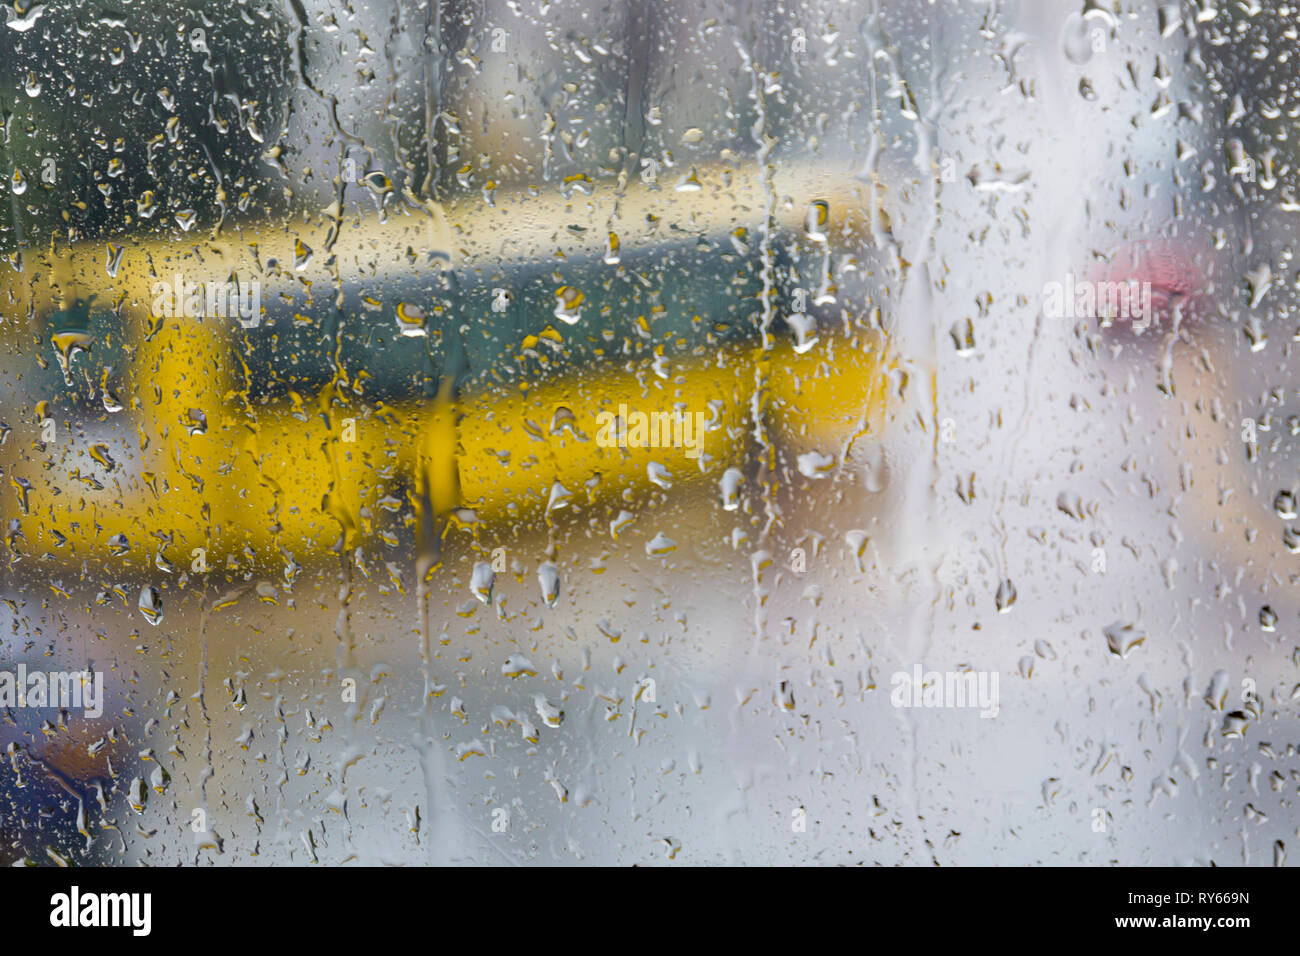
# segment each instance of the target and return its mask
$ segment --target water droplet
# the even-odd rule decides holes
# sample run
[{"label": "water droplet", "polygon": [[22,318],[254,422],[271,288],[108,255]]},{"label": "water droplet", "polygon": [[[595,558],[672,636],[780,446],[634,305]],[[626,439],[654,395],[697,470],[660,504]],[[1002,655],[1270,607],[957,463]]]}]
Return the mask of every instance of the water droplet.
[{"label": "water droplet", "polygon": [[962,356],[968,356],[973,353],[975,346],[973,321],[968,317],[954,323],[950,330],[950,335],[957,353]]},{"label": "water droplet", "polygon": [[1166,4],[1157,8],[1158,18],[1158,27],[1161,38],[1169,38],[1182,24],[1182,15],[1177,4]]},{"label": "water droplet", "polygon": [[722,497],[723,509],[729,511],[734,511],[738,509],[740,501],[739,493],[744,477],[742,472],[735,467],[726,469],[720,481],[720,488]]},{"label": "water droplet", "polygon": [[1013,582],[1009,579],[1004,579],[998,586],[995,597],[995,604],[999,613],[1008,613],[1017,600],[1017,593]]},{"label": "water droplet", "polygon": [[472,572],[470,588],[475,597],[482,603],[486,605],[490,604],[496,576],[490,563],[486,561],[480,561],[475,564]]},{"label": "water droplet", "polygon": [[363,182],[377,197],[381,198],[392,192],[394,188],[392,181],[381,171],[374,171],[363,177]]},{"label": "water droplet", "polygon": [[1067,58],[1076,65],[1086,64],[1093,56],[1092,40],[1088,23],[1078,12],[1070,14],[1066,19],[1061,36],[1063,50]]},{"label": "water droplet", "polygon": [[1236,710],[1225,715],[1221,730],[1222,736],[1226,738],[1242,738],[1249,723],[1249,717],[1244,711]]},{"label": "water droplet", "polygon": [[789,681],[781,681],[774,690],[773,700],[776,707],[781,710],[788,713],[793,713],[796,706],[795,696],[792,683]]},{"label": "water droplet", "polygon": [[[1251,291],[1250,308],[1256,308],[1273,285],[1271,269],[1268,263],[1263,263],[1246,273],[1246,278]],[[1263,346],[1262,342],[1258,348],[1252,347],[1252,351],[1259,351]],[[1262,333],[1257,333],[1262,339]]]},{"label": "water droplet", "polygon": [[564,507],[568,505],[572,498],[572,493],[559,482],[555,482],[552,486],[546,510],[547,515],[553,511]]},{"label": "water droplet", "polygon": [[621,509],[616,517],[611,520],[610,527],[611,536],[616,540],[620,531],[629,525],[634,521],[634,515],[627,510]]},{"label": "water droplet", "polygon": [[854,529],[845,533],[845,543],[854,557],[856,568],[860,573],[865,570],[862,560],[869,538],[865,531]]},{"label": "water droplet", "polygon": [[141,613],[151,625],[157,626],[163,620],[163,602],[158,589],[151,585],[146,585],[140,592],[138,603],[138,607]]},{"label": "water droplet", "polygon": [[108,450],[108,446],[104,443],[93,443],[89,449],[89,453],[92,459],[110,472],[116,469],[117,463],[112,457]]},{"label": "water droplet", "polygon": [[124,252],[124,247],[116,245],[111,242],[107,244],[106,265],[107,274],[111,277],[116,277],[118,273]]},{"label": "water droplet", "polygon": [[796,313],[786,316],[786,321],[795,334],[795,343],[794,350],[796,354],[804,354],[814,347],[819,340],[816,321],[814,317],[805,313]]},{"label": "water droplet", "polygon": [[809,238],[815,242],[826,243],[828,239],[827,230],[829,223],[829,204],[824,200],[816,200],[811,203],[805,218],[805,231]]},{"label": "water droplet", "polygon": [[837,460],[832,456],[826,455],[816,451],[811,451],[799,455],[797,459],[798,470],[805,476],[811,478],[824,478],[829,476]]},{"label": "water droplet", "polygon": [[113,372],[113,366],[107,366],[102,371],[100,385],[102,401],[105,411],[115,413],[122,411],[123,405],[115,390],[110,384],[110,378]]},{"label": "water droplet", "polygon": [[682,178],[675,186],[676,192],[698,192],[702,190],[702,184],[697,174],[696,170],[692,168],[687,175]]},{"label": "water droplet", "polygon": [[730,241],[733,248],[738,255],[745,256],[749,254],[748,231],[745,227],[737,227],[730,235]]},{"label": "water droplet", "polygon": [[664,554],[674,551],[677,545],[673,540],[665,535],[661,532],[656,534],[646,545],[646,554],[652,556]]},{"label": "water droplet", "polygon": [[183,421],[188,434],[192,436],[197,436],[206,434],[208,427],[208,423],[205,412],[201,409],[197,408],[189,408]]},{"label": "water droplet", "polygon": [[301,271],[305,269],[311,261],[314,255],[313,250],[299,239],[295,239],[294,256],[294,265],[295,271]]},{"label": "water droplet", "polygon": [[136,814],[143,814],[147,804],[147,791],[142,777],[135,776],[129,784],[127,792],[127,803]]},{"label": "water droplet", "polygon": [[[22,33],[31,29],[45,12],[47,6],[43,3],[38,3],[27,8],[25,12],[20,15],[14,12],[6,11],[6,16],[11,18],[5,25],[17,32]],[[21,10],[23,6],[16,2],[13,6],[15,11]]]},{"label": "water droplet", "polygon": [[591,195],[594,191],[594,183],[590,176],[585,173],[576,173],[564,178],[561,185],[561,193],[566,199],[572,197],[576,191],[586,195]]},{"label": "water droplet", "polygon": [[538,578],[543,600],[547,607],[555,607],[559,596],[561,583],[559,571],[555,564],[549,561],[541,564],[538,569]]},{"label": "water droplet", "polygon": [[1227,695],[1229,690],[1229,673],[1225,670],[1219,669],[1212,676],[1204,697],[1206,704],[1215,710],[1222,711],[1226,704]]},{"label": "water droplet", "polygon": [[13,476],[11,479],[11,486],[16,490],[21,510],[25,514],[29,514],[29,496],[32,485],[27,478],[19,476]]},{"label": "water droplet", "polygon": [[586,437],[576,427],[576,417],[572,410],[566,406],[561,405],[557,407],[552,417],[548,430],[550,435],[556,435],[566,432],[579,441],[586,441]]},{"label": "water droplet", "polygon": [[567,324],[575,324],[581,319],[580,311],[584,296],[580,290],[570,286],[563,286],[556,290],[557,303],[553,314]]},{"label": "water droplet", "polygon": [[535,676],[537,672],[532,662],[525,656],[518,654],[512,654],[506,658],[502,666],[502,674],[507,677],[516,678],[522,676]]},{"label": "water droplet", "polygon": [[403,336],[414,337],[427,336],[426,322],[427,318],[425,310],[417,305],[402,302],[397,305],[395,311],[400,332]]},{"label": "water droplet", "polygon": [[1273,506],[1278,516],[1286,520],[1292,520],[1297,517],[1296,504],[1296,497],[1294,492],[1288,490],[1278,491],[1274,499]]},{"label": "water droplet", "polygon": [[64,376],[65,384],[69,386],[73,384],[71,376],[71,362],[78,352],[90,353],[93,341],[93,337],[89,333],[79,330],[72,330],[54,333],[51,338],[56,350],[56,356]]},{"label": "water droplet", "polygon": [[1146,633],[1131,623],[1115,622],[1103,629],[1110,652],[1121,658],[1126,658],[1134,649],[1145,641]]},{"label": "water droplet", "polygon": [[539,694],[534,696],[534,703],[537,714],[546,726],[553,728],[560,728],[564,718],[564,711],[558,706],[548,701],[544,695]]}]

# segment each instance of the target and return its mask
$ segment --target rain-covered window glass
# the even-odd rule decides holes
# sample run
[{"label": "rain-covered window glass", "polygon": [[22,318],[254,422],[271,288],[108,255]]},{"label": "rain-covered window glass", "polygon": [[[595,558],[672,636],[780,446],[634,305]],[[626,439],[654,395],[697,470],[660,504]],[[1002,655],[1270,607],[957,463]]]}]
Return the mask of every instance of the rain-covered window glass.
[{"label": "rain-covered window glass", "polygon": [[1300,540],[1298,9],[1286,0],[850,0],[274,0],[21,0],[0,10],[0,862],[99,864],[509,863],[1272,864],[1284,861],[1295,830]]}]

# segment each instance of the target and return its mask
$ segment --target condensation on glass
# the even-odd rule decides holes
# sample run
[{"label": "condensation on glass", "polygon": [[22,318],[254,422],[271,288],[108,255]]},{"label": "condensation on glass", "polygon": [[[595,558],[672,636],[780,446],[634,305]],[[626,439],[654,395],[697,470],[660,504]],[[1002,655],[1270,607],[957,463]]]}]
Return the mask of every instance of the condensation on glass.
[{"label": "condensation on glass", "polygon": [[0,590],[0,861],[42,864],[482,863],[1283,864],[1297,786],[1300,399],[1297,382],[1297,15],[1288,2],[661,2],[328,0],[17,2],[0,28]]}]

